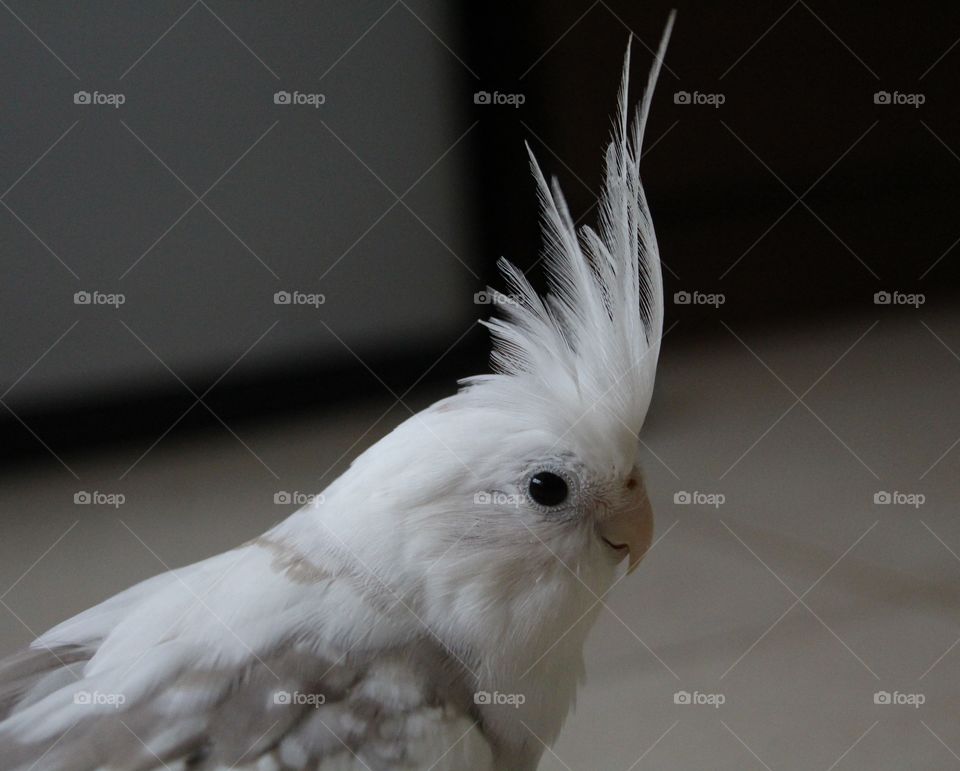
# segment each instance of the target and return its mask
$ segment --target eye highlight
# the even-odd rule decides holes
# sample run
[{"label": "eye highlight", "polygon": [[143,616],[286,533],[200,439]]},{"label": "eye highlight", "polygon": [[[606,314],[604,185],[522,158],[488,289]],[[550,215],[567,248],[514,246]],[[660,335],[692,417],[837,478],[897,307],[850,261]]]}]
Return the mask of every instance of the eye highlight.
[{"label": "eye highlight", "polygon": [[539,471],[530,478],[528,485],[528,492],[532,500],[543,506],[552,507],[562,504],[569,497],[569,487],[567,482],[561,475],[548,471]]}]

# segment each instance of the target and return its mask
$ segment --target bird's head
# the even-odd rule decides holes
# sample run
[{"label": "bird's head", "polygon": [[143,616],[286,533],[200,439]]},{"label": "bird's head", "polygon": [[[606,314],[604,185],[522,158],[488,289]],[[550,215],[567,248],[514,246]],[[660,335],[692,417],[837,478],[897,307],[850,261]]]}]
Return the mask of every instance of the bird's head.
[{"label": "bird's head", "polygon": [[607,150],[604,188],[599,203],[599,227],[575,226],[556,180],[548,185],[532,152],[528,152],[542,208],[544,252],[549,291],[539,296],[523,272],[505,260],[500,261],[508,292],[489,290],[503,316],[486,322],[494,337],[493,361],[496,374],[467,379],[465,390],[434,410],[473,410],[484,423],[485,449],[497,462],[478,475],[476,500],[510,522],[518,542],[536,542],[575,577],[596,575],[602,586],[612,566],[626,558],[632,571],[650,546],[654,522],[639,460],[639,435],[651,400],[663,326],[663,291],[657,240],[639,175],[640,149],[654,86],[670,32],[671,17],[641,102],[631,122],[628,112],[629,44],[625,60],[614,134]]},{"label": "bird's head", "polygon": [[575,227],[557,183],[548,184],[531,152],[531,163],[542,206],[548,291],[541,297],[519,269],[502,260],[508,291],[489,290],[502,317],[483,322],[492,330],[494,374],[466,379],[460,392],[413,416],[360,458],[344,482],[377,512],[390,511],[388,524],[378,514],[361,533],[351,519],[352,543],[375,544],[377,564],[393,566],[388,580],[405,587],[433,625],[452,629],[449,638],[510,639],[537,651],[536,637],[556,635],[555,625],[574,622],[610,585],[620,562],[634,569],[652,542],[653,519],[641,468],[638,436],[650,405],[663,325],[663,290],[656,237],[639,176],[639,154],[653,87],[666,46],[668,27],[639,108],[630,121],[627,92],[628,50],[613,137],[608,149],[598,228]]}]

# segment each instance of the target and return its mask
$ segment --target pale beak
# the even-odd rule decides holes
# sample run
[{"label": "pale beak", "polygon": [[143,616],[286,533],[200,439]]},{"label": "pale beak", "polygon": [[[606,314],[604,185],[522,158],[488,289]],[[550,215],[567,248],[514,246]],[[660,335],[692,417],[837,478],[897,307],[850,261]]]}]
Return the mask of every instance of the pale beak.
[{"label": "pale beak", "polygon": [[628,574],[633,572],[651,544],[653,531],[653,514],[651,504],[641,484],[634,506],[626,507],[602,522],[599,527],[599,534],[609,548],[625,556],[629,555]]}]

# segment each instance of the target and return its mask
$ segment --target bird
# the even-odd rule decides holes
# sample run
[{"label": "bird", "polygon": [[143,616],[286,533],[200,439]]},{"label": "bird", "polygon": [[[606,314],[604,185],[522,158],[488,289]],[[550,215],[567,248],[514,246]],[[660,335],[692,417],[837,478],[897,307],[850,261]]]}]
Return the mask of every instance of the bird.
[{"label": "bird", "polygon": [[484,322],[492,336],[492,373],[462,379],[458,391],[413,415],[354,459],[348,469],[310,502],[264,534],[230,551],[154,576],[51,628],[23,650],[0,661],[0,767],[6,771],[292,770],[343,771],[532,771],[560,733],[584,677],[583,645],[602,596],[621,573],[634,571],[652,542],[653,514],[644,479],[638,436],[650,406],[663,331],[663,288],[657,239],[639,173],[641,145],[655,87],[675,17],[670,13],[639,105],[629,108],[630,41],[627,46],[611,140],[607,148],[597,227],[575,226],[556,179],[548,182],[527,145],[541,212],[548,289],[539,295],[521,269],[499,260],[508,291],[488,290],[500,315]]}]

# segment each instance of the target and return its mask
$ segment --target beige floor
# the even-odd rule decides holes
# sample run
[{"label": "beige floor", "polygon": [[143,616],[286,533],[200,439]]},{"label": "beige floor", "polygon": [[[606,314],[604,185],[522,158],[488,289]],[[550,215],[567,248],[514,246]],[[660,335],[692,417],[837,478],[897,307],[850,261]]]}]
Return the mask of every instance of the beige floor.
[{"label": "beige floor", "polygon": [[[960,315],[927,311],[900,314],[881,307],[875,315],[790,328],[724,327],[718,323],[676,329],[665,340],[655,405],[645,431],[648,483],[658,515],[659,541],[639,571],[614,589],[587,646],[589,681],[554,753],[544,758],[542,769],[943,769],[960,767],[960,519],[960,444],[938,460],[960,437],[960,361],[946,347],[960,353]],[[407,414],[398,406],[364,437],[363,432],[390,403],[386,400],[244,432],[241,439],[279,476],[279,481],[226,429],[198,438],[171,432],[121,481],[117,481],[151,441],[88,457],[78,452],[63,458],[80,477],[78,482],[53,459],[4,478],[0,492],[0,588],[0,653],[12,651],[55,622],[144,576],[207,556],[253,536],[289,511],[272,503],[275,490],[319,490],[351,457]],[[119,510],[72,504],[76,490],[123,492],[127,500]],[[682,491],[724,495],[722,506],[676,505],[673,496]],[[874,504],[877,491],[925,495],[922,506]],[[923,695],[923,706],[874,704],[877,691]],[[720,706],[674,704],[677,691],[722,696]],[[434,395],[423,393],[411,406],[420,407]]]}]

